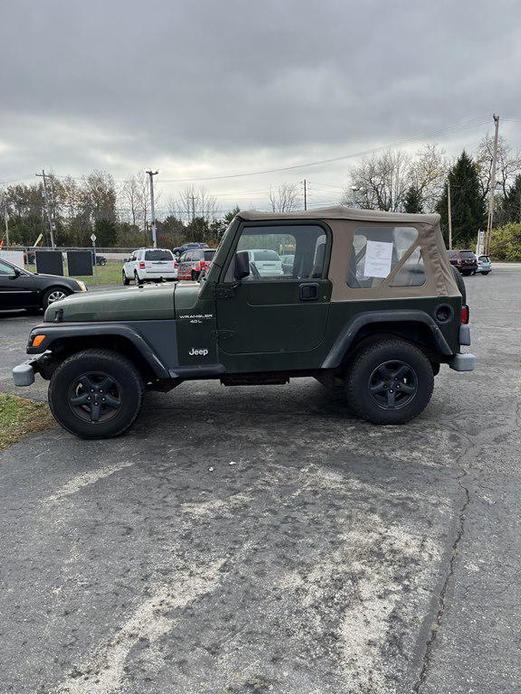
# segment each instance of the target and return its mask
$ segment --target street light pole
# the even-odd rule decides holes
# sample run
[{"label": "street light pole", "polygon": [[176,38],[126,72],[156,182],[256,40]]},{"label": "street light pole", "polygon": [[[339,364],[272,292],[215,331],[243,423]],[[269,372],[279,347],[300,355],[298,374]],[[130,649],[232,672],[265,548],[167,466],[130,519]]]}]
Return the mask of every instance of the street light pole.
[{"label": "street light pole", "polygon": [[448,211],[447,209],[448,215],[448,234],[449,250],[452,250],[452,223],[451,200],[451,189],[450,180],[448,177],[447,182],[447,201]]},{"label": "street light pole", "polygon": [[49,225],[51,246],[54,250],[55,247],[54,236],[54,228],[55,226],[54,217],[49,200],[49,195],[47,185],[47,181],[46,174],[43,168],[41,174],[36,174],[37,177],[42,177],[43,181],[44,197],[46,211]]},{"label": "street light pole", "polygon": [[498,146],[499,124],[499,116],[493,115],[495,126],[495,130],[492,165],[490,185],[488,211],[487,224],[487,229],[485,241],[485,254],[488,255],[491,238],[491,234],[493,225],[494,209],[495,198],[496,178],[497,154]]},{"label": "street light pole", "polygon": [[157,246],[157,232],[155,214],[154,199],[153,176],[157,175],[158,171],[147,170],[146,172],[150,178],[150,187],[151,207],[152,227],[152,231],[153,247],[156,248]]}]

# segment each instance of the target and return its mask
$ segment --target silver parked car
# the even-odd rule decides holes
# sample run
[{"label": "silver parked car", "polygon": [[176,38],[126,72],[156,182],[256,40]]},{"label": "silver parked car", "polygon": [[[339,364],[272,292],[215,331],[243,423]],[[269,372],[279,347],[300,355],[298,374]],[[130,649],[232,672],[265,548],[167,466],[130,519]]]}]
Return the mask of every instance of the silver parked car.
[{"label": "silver parked car", "polygon": [[477,259],[478,265],[477,272],[487,276],[492,269],[491,259],[488,256],[484,255],[480,255]]}]

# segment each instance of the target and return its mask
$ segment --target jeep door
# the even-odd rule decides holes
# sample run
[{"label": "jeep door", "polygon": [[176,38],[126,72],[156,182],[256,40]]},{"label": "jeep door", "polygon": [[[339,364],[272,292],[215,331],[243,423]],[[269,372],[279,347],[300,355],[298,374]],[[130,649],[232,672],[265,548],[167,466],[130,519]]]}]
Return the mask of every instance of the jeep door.
[{"label": "jeep door", "polygon": [[[216,302],[219,348],[223,355],[272,355],[276,356],[310,352],[318,347],[324,339],[331,296],[331,282],[326,278],[331,244],[331,232],[325,224],[316,222],[278,222],[244,222],[238,230],[234,246],[222,271],[216,294]],[[234,278],[235,253],[239,251],[248,251],[250,274],[239,282]],[[255,255],[261,248],[269,252],[270,258],[280,259],[273,263],[273,275],[269,274],[265,264],[260,272],[255,262]],[[295,256],[287,274],[281,274],[281,255]]]}]

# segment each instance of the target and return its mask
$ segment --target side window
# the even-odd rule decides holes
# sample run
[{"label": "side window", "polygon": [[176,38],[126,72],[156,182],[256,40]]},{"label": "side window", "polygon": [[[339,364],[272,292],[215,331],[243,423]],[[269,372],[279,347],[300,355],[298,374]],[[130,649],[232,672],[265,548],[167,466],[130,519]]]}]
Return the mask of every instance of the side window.
[{"label": "side window", "polygon": [[407,259],[397,273],[389,285],[393,287],[406,286],[420,286],[424,284],[426,279],[423,258],[421,253],[421,249],[418,246]]},{"label": "side window", "polygon": [[13,275],[14,271],[12,267],[0,261],[0,274],[3,275]]},{"label": "side window", "polygon": [[[379,286],[392,273],[403,257],[415,244],[418,236],[417,231],[414,227],[375,226],[371,227],[361,227],[355,230],[346,278],[348,286],[355,288],[371,288]],[[425,274],[420,249],[417,247],[391,282],[391,286],[415,286],[422,285],[425,281]]]},{"label": "side window", "polygon": [[[274,225],[244,227],[237,245],[237,251],[248,251],[250,263],[250,274],[243,281],[295,280],[299,281],[322,277],[325,269],[327,238],[323,228],[314,224],[290,225]],[[233,281],[234,264],[232,259],[226,274],[225,281]]]}]

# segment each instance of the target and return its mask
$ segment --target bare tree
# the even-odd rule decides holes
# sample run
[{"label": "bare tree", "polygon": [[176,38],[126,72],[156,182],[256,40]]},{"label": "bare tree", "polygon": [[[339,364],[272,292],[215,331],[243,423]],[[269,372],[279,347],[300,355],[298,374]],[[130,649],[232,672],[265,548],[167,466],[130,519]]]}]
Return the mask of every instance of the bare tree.
[{"label": "bare tree", "polygon": [[298,199],[298,187],[294,184],[282,183],[275,191],[270,188],[269,196],[273,212],[278,212],[283,213],[292,211],[296,208]]},{"label": "bare tree", "polygon": [[197,187],[190,185],[182,191],[170,202],[171,213],[186,222],[192,222],[197,218],[204,219],[205,223],[209,223],[216,217],[217,207],[217,201],[216,197],[212,195],[203,187]]},{"label": "bare tree", "polygon": [[342,204],[351,204],[354,190],[357,194],[357,200],[361,206],[370,209],[378,209],[388,211],[395,211],[401,209],[410,180],[410,159],[408,155],[400,150],[394,151],[390,150],[365,159],[351,169],[350,174],[352,186],[344,192],[341,200]]},{"label": "bare tree", "polygon": [[341,200],[342,204],[357,204],[368,209],[378,209],[386,211],[398,211],[403,209],[407,192],[412,188],[419,194],[424,211],[433,210],[442,192],[447,169],[447,163],[443,153],[436,145],[427,145],[413,157],[402,151],[387,151],[363,160],[350,170],[351,186],[345,190]]},{"label": "bare tree", "polygon": [[437,145],[427,145],[419,151],[418,151],[410,166],[409,173],[409,181],[408,186],[414,187],[420,195],[424,212],[433,211],[442,194],[448,169],[448,164],[444,152],[439,149]]},{"label": "bare tree", "polygon": [[149,208],[149,193],[147,177],[144,172],[138,172],[137,174],[125,179],[120,189],[120,197],[124,203],[122,207],[125,213],[124,215],[132,224],[144,229],[146,224]]},{"label": "bare tree", "polygon": [[[518,152],[513,152],[511,147],[501,135],[498,142],[496,173],[496,182],[501,188],[503,197],[506,197],[509,187],[512,185],[517,174],[521,173],[521,154]],[[476,157],[479,173],[482,197],[487,200],[490,189],[494,142],[494,137],[487,135],[480,143]]]}]

